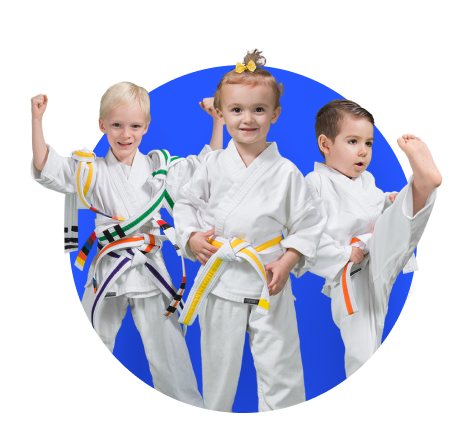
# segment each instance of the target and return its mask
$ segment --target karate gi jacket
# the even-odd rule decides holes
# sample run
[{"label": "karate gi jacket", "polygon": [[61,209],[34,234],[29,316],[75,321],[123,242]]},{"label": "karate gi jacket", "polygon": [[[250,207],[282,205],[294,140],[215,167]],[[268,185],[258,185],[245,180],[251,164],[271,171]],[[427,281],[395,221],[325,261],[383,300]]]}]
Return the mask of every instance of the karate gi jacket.
[{"label": "karate gi jacket", "polygon": [[[125,175],[120,163],[109,148],[106,158],[96,157],[95,164],[97,175],[89,189],[87,198],[98,209],[112,216],[119,216],[127,219],[139,212],[141,208],[148,204],[157,192],[147,181],[151,174],[158,168],[160,164],[155,156],[144,155],[137,149],[128,179]],[[32,164],[32,177],[44,187],[66,194],[77,193],[76,176],[77,161],[72,158],[61,157],[51,146],[49,150],[48,157],[43,169],[40,173]],[[161,292],[150,279],[144,266],[134,266],[124,272],[115,284],[115,296],[126,294],[131,297],[144,297],[158,294]],[[184,160],[178,163],[169,170],[166,181],[175,198],[180,198],[180,188],[189,181],[200,162],[206,154],[212,150],[207,144],[198,156],[189,156]],[[115,259],[106,257],[96,270],[99,278],[103,279]],[[104,228],[118,222],[98,214],[95,220],[95,228]],[[148,233],[160,236],[160,230],[147,223],[136,230],[135,233]],[[160,269],[167,274],[162,254],[159,250],[152,258]],[[88,277],[88,283],[93,276],[91,265]],[[84,208],[79,200],[80,208]]]},{"label": "karate gi jacket", "polygon": [[[284,254],[284,249],[293,248],[304,254],[292,272],[299,277],[316,263],[316,249],[326,224],[326,216],[320,200],[315,191],[309,188],[302,174],[294,164],[280,155],[276,143],[268,143],[268,147],[246,168],[232,139],[226,149],[215,151],[207,155],[188,184],[183,187],[181,199],[175,206],[174,216],[178,242],[185,256],[192,260],[196,260],[187,243],[192,232],[206,232],[215,226],[215,235],[230,239],[234,237],[253,243],[273,233],[282,231],[285,237],[280,244],[283,249],[275,254],[263,258],[264,265],[277,260]],[[212,293],[223,298],[242,303],[245,298],[259,298],[264,285],[255,270],[247,263],[229,262]]]}]

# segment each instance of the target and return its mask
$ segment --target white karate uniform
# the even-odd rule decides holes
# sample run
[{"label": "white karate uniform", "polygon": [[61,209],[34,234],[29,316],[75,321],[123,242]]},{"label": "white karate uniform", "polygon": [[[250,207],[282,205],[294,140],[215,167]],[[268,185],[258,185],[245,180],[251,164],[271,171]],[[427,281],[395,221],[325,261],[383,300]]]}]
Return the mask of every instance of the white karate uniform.
[{"label": "white karate uniform", "polygon": [[[174,216],[178,242],[184,253],[189,259],[196,260],[187,244],[191,233],[208,231],[215,226],[215,234],[229,240],[234,237],[253,243],[279,231],[287,230],[287,236],[280,243],[282,248],[276,253],[261,257],[264,265],[278,260],[284,253],[286,248],[293,248],[304,254],[294,270],[297,277],[315,265],[316,249],[325,226],[325,215],[315,192],[311,193],[300,171],[289,161],[280,155],[275,143],[268,143],[268,147],[246,168],[232,140],[226,149],[208,154],[184,189],[184,197],[175,205]],[[305,401],[303,374],[296,318],[290,280],[281,293],[271,298],[267,317],[256,313],[256,305],[251,305],[248,300],[260,298],[264,283],[249,263],[230,261],[200,312],[204,408],[231,412],[239,377],[246,330],[250,335],[250,344],[257,373],[258,384],[259,410],[264,411],[287,407]],[[266,279],[271,280],[269,272]]]},{"label": "white karate uniform", "polygon": [[[375,179],[367,170],[358,177],[351,179],[322,163],[315,163],[314,171],[307,175],[306,179],[316,190],[326,205],[328,217],[327,226],[318,248],[318,260],[311,272],[327,279],[322,292],[333,300],[331,304],[333,319],[340,330],[345,347],[345,370],[348,377],[361,367],[380,346],[390,293],[397,276],[411,257],[421,237],[432,210],[436,197],[436,189],[429,195],[425,207],[413,217],[412,176],[392,204],[388,197],[390,193],[384,193],[375,186]],[[346,284],[352,284],[358,309],[355,313],[349,315],[345,302],[343,288],[340,282],[344,268],[349,260],[352,251],[351,240],[356,236],[373,233],[367,246],[369,253],[361,264],[353,265],[351,272],[357,271]]]},{"label": "white karate uniform", "polygon": [[[166,318],[163,314],[170,302],[148,276],[148,272],[139,260],[138,265],[134,264],[121,275],[97,311],[95,329],[109,350],[113,351],[116,336],[129,305],[135,323],[141,335],[153,380],[155,389],[173,398],[203,408],[203,402],[198,389],[188,351],[176,313]],[[146,180],[160,165],[155,156],[145,156],[137,150],[131,167],[121,164],[110,149],[105,158],[95,159],[96,175],[95,183],[89,189],[88,197],[94,207],[112,216],[119,216],[127,219],[138,213],[140,209],[149,203],[156,193],[153,187]],[[73,159],[59,156],[53,148],[49,147],[49,153],[44,169],[40,172],[32,166],[32,173],[35,180],[45,187],[66,194],[76,193],[76,170],[77,162]],[[167,184],[177,199],[181,186],[188,182],[200,161],[211,149],[207,145],[199,156],[190,156],[169,169],[167,176]],[[105,256],[96,269],[98,279],[102,281],[115,261],[113,257]],[[95,297],[93,287],[89,286],[85,291],[82,302],[89,319],[92,319],[90,311]],[[168,275],[161,252],[159,251],[150,258],[164,274]],[[148,222],[134,232],[160,235],[160,231]],[[111,225],[111,219],[97,214],[95,222],[96,228],[105,228]],[[88,281],[92,278],[94,265],[91,265]]]}]

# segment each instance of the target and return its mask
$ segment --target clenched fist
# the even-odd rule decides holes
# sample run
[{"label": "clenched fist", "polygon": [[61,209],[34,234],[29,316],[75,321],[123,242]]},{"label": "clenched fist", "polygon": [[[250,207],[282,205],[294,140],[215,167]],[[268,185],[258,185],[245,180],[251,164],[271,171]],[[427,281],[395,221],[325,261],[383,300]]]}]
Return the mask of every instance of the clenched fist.
[{"label": "clenched fist", "polygon": [[31,99],[32,114],[32,118],[38,119],[42,117],[46,109],[48,100],[47,96],[42,94],[39,94]]},{"label": "clenched fist", "polygon": [[214,106],[214,99],[215,98],[212,97],[208,98],[204,98],[202,102],[199,102],[200,107],[205,111],[214,119],[218,120],[218,116],[216,110]]}]

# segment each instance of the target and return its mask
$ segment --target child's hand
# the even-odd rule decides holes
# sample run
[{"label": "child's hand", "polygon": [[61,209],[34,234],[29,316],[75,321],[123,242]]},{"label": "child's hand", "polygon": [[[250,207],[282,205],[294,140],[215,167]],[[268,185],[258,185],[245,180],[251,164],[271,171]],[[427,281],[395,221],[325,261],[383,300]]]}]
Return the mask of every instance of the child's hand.
[{"label": "child's hand", "polygon": [[207,242],[207,239],[214,234],[215,228],[214,228],[207,232],[195,232],[191,234],[188,243],[190,249],[195,256],[202,265],[205,265],[209,259],[209,257],[215,253],[218,249]]},{"label": "child's hand", "polygon": [[389,195],[389,198],[392,203],[394,202],[398,194],[399,193],[393,193]]},{"label": "child's hand", "polygon": [[286,266],[281,263],[281,259],[277,261],[269,264],[265,266],[265,270],[272,273],[272,280],[268,283],[269,294],[272,296],[278,294],[283,288],[289,277],[290,269],[288,270]]},{"label": "child's hand", "polygon": [[214,120],[218,120],[218,115],[215,109],[214,104],[214,98],[212,97],[210,98],[204,98],[202,102],[199,102],[200,107],[210,115]]},{"label": "child's hand", "polygon": [[35,119],[41,118],[45,111],[47,106],[48,99],[46,95],[40,94],[31,99],[32,114],[32,118],[37,118]]},{"label": "child's hand", "polygon": [[365,254],[364,251],[357,247],[352,247],[352,250],[351,255],[349,261],[353,262],[353,263],[357,264],[361,263],[364,258]]}]

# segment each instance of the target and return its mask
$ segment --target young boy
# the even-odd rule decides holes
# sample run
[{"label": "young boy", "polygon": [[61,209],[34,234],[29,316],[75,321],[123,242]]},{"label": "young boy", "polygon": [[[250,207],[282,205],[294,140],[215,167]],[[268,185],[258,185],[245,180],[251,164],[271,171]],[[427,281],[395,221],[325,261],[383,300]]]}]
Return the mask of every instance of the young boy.
[{"label": "young boy", "polygon": [[161,200],[165,195],[169,209],[173,208],[173,201],[179,197],[179,190],[191,177],[200,160],[212,149],[222,148],[222,140],[213,139],[210,147],[206,146],[199,156],[190,156],[185,159],[170,157],[165,150],[157,150],[145,156],[138,150],[142,137],[147,131],[151,120],[149,95],[146,90],[131,83],[123,82],[111,86],[101,98],[99,128],[106,136],[111,147],[105,158],[95,158],[94,152],[74,151],[71,158],[60,157],[53,148],[46,145],[42,129],[42,118],[48,102],[46,95],[38,95],[32,99],[33,160],[32,173],[35,180],[47,188],[67,194],[69,207],[65,216],[76,213],[75,203],[78,196],[87,208],[97,212],[95,232],[78,256],[88,252],[97,236],[99,243],[99,251],[88,275],[88,282],[82,303],[97,333],[112,353],[116,336],[129,306],[143,342],[155,388],[166,395],[192,405],[203,407],[189,355],[176,314],[163,316],[176,292],[168,274],[160,250],[162,238],[158,224],[168,232],[160,217]]},{"label": "young boy", "polygon": [[[308,201],[311,193],[301,173],[292,163],[280,156],[275,143],[267,143],[267,133],[281,113],[279,98],[282,90],[269,72],[256,66],[265,61],[256,50],[244,58],[245,65],[239,64],[222,78],[215,94],[215,103],[220,120],[233,138],[226,149],[208,154],[184,189],[184,198],[177,203],[174,216],[177,230],[177,238],[187,258],[199,260],[202,265],[179,320],[189,326],[199,312],[200,320],[204,404],[207,409],[231,412],[240,373],[245,333],[249,333],[250,345],[257,373],[259,411],[273,410],[305,402],[304,382],[295,309],[288,275],[295,265],[298,276],[314,265],[316,248],[325,225],[319,201]],[[283,239],[282,232],[286,228],[287,236]]]},{"label": "young boy", "polygon": [[436,199],[436,189],[443,181],[426,144],[413,135],[405,135],[396,141],[408,157],[413,173],[406,187],[398,194],[384,193],[376,187],[374,178],[366,169],[371,162],[374,120],[371,114],[354,102],[346,100],[334,100],[320,109],[316,117],[316,135],[321,153],[325,159],[325,163],[315,163],[315,170],[305,178],[317,191],[326,205],[328,216],[327,226],[318,248],[318,260],[311,272],[325,278],[326,282],[322,292],[332,299],[331,304],[333,319],[340,330],[345,347],[345,368],[347,378],[361,367],[380,346],[390,292],[397,276],[411,258],[414,262],[413,253],[422,235]]}]

